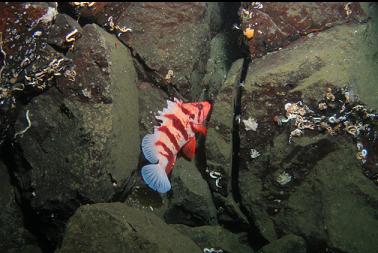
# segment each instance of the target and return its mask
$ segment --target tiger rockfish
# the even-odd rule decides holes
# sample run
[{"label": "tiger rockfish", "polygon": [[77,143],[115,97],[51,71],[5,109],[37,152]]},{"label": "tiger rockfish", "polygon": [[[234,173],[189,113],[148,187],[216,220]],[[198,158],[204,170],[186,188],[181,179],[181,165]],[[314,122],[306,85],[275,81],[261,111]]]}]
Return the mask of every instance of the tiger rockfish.
[{"label": "tiger rockfish", "polygon": [[163,193],[167,192],[171,189],[171,185],[169,181],[168,176],[171,172],[175,163],[177,154],[181,151],[185,157],[191,160],[195,157],[196,141],[195,133],[206,135],[206,128],[205,123],[212,106],[208,101],[203,102],[185,103],[175,98],[174,102],[167,100],[168,106],[155,117],[161,122],[159,126],[154,126],[154,134],[147,134],[142,141],[142,150],[145,157],[151,164],[142,167],[141,172],[143,178],[147,185],[154,190]]}]

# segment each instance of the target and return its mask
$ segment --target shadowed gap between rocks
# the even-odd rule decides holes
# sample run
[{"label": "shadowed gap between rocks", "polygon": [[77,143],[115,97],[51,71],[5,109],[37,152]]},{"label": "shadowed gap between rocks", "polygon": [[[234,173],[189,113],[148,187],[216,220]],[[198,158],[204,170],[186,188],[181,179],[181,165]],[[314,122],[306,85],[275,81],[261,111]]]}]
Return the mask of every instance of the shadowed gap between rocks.
[{"label": "shadowed gap between rocks", "polygon": [[[15,173],[15,169],[20,168],[25,168],[26,171],[31,169],[30,165],[24,160],[22,156],[18,156],[20,151],[14,151],[18,149],[21,150],[21,148],[16,144],[10,143],[8,139],[0,149],[0,155],[3,161],[6,165],[8,169],[12,184],[15,188],[17,192],[15,197],[16,201],[20,208],[22,212],[24,227],[32,233],[36,238],[39,246],[43,252],[53,252],[57,246],[51,243],[45,236],[42,228],[43,224],[35,210],[31,207],[29,199],[22,193],[21,187],[17,181]],[[17,163],[21,163],[23,166],[17,166]],[[32,189],[29,190],[32,192]]]},{"label": "shadowed gap between rocks", "polygon": [[[232,134],[232,153],[231,178],[228,184],[229,194],[231,194],[235,201],[235,202],[240,204],[240,209],[245,215],[246,211],[241,202],[241,199],[239,185],[239,177],[240,143],[240,127],[241,117],[242,109],[241,111],[242,103],[241,105],[242,94],[244,83],[247,76],[248,71],[251,60],[250,56],[247,53],[244,59],[240,77],[239,83],[236,84],[233,101],[234,101],[233,123]],[[249,225],[248,237],[251,246],[254,250],[258,250],[265,245],[269,243],[260,232],[257,226],[255,225],[253,220],[249,220],[250,226]]]}]

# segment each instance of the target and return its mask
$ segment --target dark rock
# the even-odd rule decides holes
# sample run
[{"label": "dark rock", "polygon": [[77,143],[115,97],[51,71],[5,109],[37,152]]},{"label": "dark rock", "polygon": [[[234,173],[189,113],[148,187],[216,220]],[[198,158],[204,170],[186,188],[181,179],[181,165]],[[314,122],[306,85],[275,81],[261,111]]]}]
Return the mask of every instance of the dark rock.
[{"label": "dark rock", "polygon": [[41,252],[33,235],[27,230],[24,227],[22,212],[15,199],[15,190],[11,184],[11,181],[9,176],[7,167],[0,161],[0,204],[1,208],[0,215],[0,252],[27,252],[22,250],[26,248],[33,248],[36,250],[32,252]]},{"label": "dark rock", "polygon": [[189,162],[181,158],[176,163],[171,177],[172,191],[172,195],[169,199],[168,209],[165,213],[164,217],[167,223],[178,223],[192,226],[217,224],[216,211],[209,188],[206,182],[203,178],[193,162]]},{"label": "dark rock", "polygon": [[208,248],[213,248],[217,250],[221,249],[226,252],[239,253],[250,253],[254,252],[248,245],[247,236],[245,233],[239,234],[234,234],[226,230],[220,226],[210,226],[190,227],[183,225],[178,224],[172,226],[176,229],[193,240],[201,249]]},{"label": "dark rock", "polygon": [[16,99],[22,97],[38,94],[52,85],[52,81],[56,75],[62,75],[68,67],[68,62],[62,56],[57,54],[46,47],[46,43],[48,31],[57,13],[56,6],[50,6],[44,3],[0,3],[0,112],[0,144],[4,141],[6,137],[11,137],[12,131],[11,126],[14,122],[16,107]]},{"label": "dark rock", "polygon": [[[0,64],[1,70],[1,82],[2,88],[6,88],[10,89],[10,93],[15,92],[11,88],[21,82],[32,87],[37,86],[35,78],[30,78],[30,71],[24,69],[27,68],[41,71],[42,67],[37,63],[46,48],[46,43],[48,32],[57,14],[56,7],[51,7],[47,4],[29,3],[1,3],[1,10],[0,27],[2,56],[3,60]],[[39,82],[44,76],[38,75]]]},{"label": "dark rock", "polygon": [[139,116],[141,133],[141,137],[148,133],[152,133],[153,129],[158,123],[155,117],[158,113],[159,110],[163,110],[167,105],[168,95],[161,89],[148,82],[139,81],[137,85],[138,89],[140,114]]},{"label": "dark rock", "polygon": [[230,66],[229,57],[227,51],[230,47],[228,39],[226,33],[220,33],[211,40],[210,45],[210,52],[206,67],[206,72],[204,77],[202,81],[202,85],[209,90],[210,97],[215,97],[218,91],[223,84],[225,80],[227,75],[227,71],[229,70]]},{"label": "dark rock", "polygon": [[61,248],[56,251],[60,253],[78,251],[83,252],[133,252],[137,253],[174,252],[186,252],[190,253],[202,251],[195,243],[171,227],[166,224],[160,219],[154,215],[143,211],[131,208],[124,204],[118,203],[113,203],[109,204],[103,204],[87,205],[80,207],[68,223],[64,239]]},{"label": "dark rock", "polygon": [[[78,22],[69,16],[65,14],[57,14],[54,24],[50,28],[48,37],[47,42],[51,45],[58,47],[61,50],[67,50],[73,46],[76,40],[80,38],[82,33],[82,29]],[[73,33],[76,29],[77,33]],[[66,40],[68,35],[68,41]]]},{"label": "dark rock", "polygon": [[129,51],[122,45],[115,46],[116,38],[95,25],[86,25],[83,30],[83,38],[78,41],[75,51],[70,54],[73,58],[77,75],[75,83],[63,78],[59,80],[59,87],[63,94],[54,87],[34,99],[22,110],[15,130],[26,129],[25,112],[29,112],[31,126],[18,140],[21,149],[22,163],[18,162],[17,175],[22,192],[41,221],[41,230],[54,243],[59,240],[59,232],[64,228],[63,224],[80,204],[109,201],[137,167],[139,154],[138,97],[136,86],[136,75]]},{"label": "dark rock", "polygon": [[322,31],[336,25],[352,21],[365,22],[367,18],[359,3],[349,3],[345,2],[333,3],[319,2],[315,3],[297,2],[286,3],[272,2],[264,2],[260,8],[254,3],[243,3],[239,11],[243,29],[249,27],[254,29],[254,37],[247,42],[251,56],[254,58],[264,56],[267,52],[271,52],[286,46],[291,42],[309,33]]},{"label": "dark rock", "polygon": [[271,243],[265,246],[259,251],[257,252],[262,253],[306,253],[306,244],[303,238],[293,235],[286,235],[278,240]]},{"label": "dark rock", "polygon": [[[120,40],[132,49],[133,53],[148,70],[151,79],[164,86],[166,90],[172,90],[174,85],[181,94],[188,98],[196,98],[201,92],[200,81],[204,74],[210,43],[210,27],[219,30],[220,24],[218,3],[175,3],[161,2],[159,3],[97,3],[91,8],[78,8],[80,15],[100,25],[117,34]],[[121,32],[121,28],[131,28],[133,32]],[[173,76],[169,78],[168,72],[173,70]]]},{"label": "dark rock", "polygon": [[[372,74],[375,66],[367,55],[371,53],[371,45],[363,37],[374,36],[367,24],[341,25],[315,35],[297,40],[286,48],[253,61],[249,68],[242,100],[241,147],[239,186],[243,206],[249,219],[254,219],[264,237],[270,241],[276,241],[284,232],[302,236],[307,242],[309,249],[319,251],[329,248],[343,252],[374,252],[371,236],[376,236],[376,212],[374,208],[377,190],[372,181],[362,175],[362,168],[355,156],[357,150],[348,135],[342,133],[337,136],[326,135],[314,130],[305,130],[303,137],[293,137],[292,142],[288,142],[291,129],[287,126],[278,126],[275,117],[285,114],[285,104],[302,101],[312,109],[317,109],[318,103],[324,96],[326,87],[332,87],[336,90],[347,85],[352,94],[373,108],[377,108],[376,101],[372,101],[369,96],[360,96],[358,87],[365,89],[365,93],[376,93],[376,88],[369,84],[376,78]],[[243,121],[250,118],[256,119],[258,126],[256,131],[246,130]],[[251,158],[251,149],[256,149],[261,155],[255,158]],[[280,185],[278,176],[285,176],[288,182]],[[354,216],[348,211],[341,210],[353,210]],[[362,227],[356,224],[367,224]]]},{"label": "dark rock", "polygon": [[323,159],[319,160],[308,177],[288,198],[287,204],[277,216],[275,220],[278,228],[287,231],[291,231],[296,234],[301,234],[308,240],[312,239],[309,243],[315,240],[322,241],[326,241],[329,247],[345,252],[375,252],[375,245],[373,241],[378,234],[376,228],[378,224],[376,206],[378,199],[378,189],[362,175],[360,166],[358,162],[355,158],[355,150],[354,145],[345,143],[340,143],[338,149],[327,156]]},{"label": "dark rock", "polygon": [[109,17],[113,17],[113,22],[122,12],[126,11],[126,9],[131,3],[117,2],[95,2],[94,4],[88,3],[78,3],[74,2],[66,4],[62,3],[66,10],[68,10],[82,19],[84,19],[84,22],[91,23],[95,23],[101,26],[108,27],[109,29]]},{"label": "dark rock", "polygon": [[[209,48],[210,36],[209,37],[210,30],[207,15],[208,15],[205,3],[132,3],[127,9],[117,20],[117,24],[126,24],[133,29],[132,33],[121,34],[120,39],[133,49],[134,54],[139,55],[141,59],[155,74],[154,79],[168,86],[173,85],[177,87],[181,94],[186,95],[197,95],[201,92],[197,87],[203,75],[207,58],[207,52]],[[169,70],[173,71],[173,77],[168,79],[167,75]]]}]

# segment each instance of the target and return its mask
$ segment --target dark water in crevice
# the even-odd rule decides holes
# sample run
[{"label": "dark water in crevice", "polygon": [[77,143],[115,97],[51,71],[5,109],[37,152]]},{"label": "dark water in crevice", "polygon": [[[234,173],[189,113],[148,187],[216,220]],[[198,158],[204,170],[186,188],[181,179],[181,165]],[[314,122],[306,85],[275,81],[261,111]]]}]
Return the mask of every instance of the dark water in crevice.
[{"label": "dark water in crevice", "polygon": [[246,78],[249,66],[251,60],[247,55],[244,59],[241,73],[239,83],[236,84],[234,96],[234,108],[232,136],[232,167],[231,174],[232,180],[231,185],[231,189],[233,197],[236,202],[240,202],[239,179],[239,171],[240,149],[240,136],[239,131],[241,119],[241,109],[242,87]]},{"label": "dark water in crevice", "polygon": [[[17,178],[16,172],[22,173],[26,172],[31,169],[30,166],[20,155],[22,151],[16,144],[12,143],[8,140],[0,149],[0,158],[8,168],[11,180],[11,184],[13,185],[16,192],[16,201],[22,213],[23,220],[25,229],[35,236],[38,245],[44,253],[54,252],[56,246],[50,241],[48,239],[44,233],[45,228],[36,211],[31,207],[30,200],[25,195],[25,189],[21,188],[31,184],[29,182],[25,182],[25,179],[21,178]],[[31,193],[34,190],[31,188],[27,191]],[[20,169],[25,170],[21,172]]]}]

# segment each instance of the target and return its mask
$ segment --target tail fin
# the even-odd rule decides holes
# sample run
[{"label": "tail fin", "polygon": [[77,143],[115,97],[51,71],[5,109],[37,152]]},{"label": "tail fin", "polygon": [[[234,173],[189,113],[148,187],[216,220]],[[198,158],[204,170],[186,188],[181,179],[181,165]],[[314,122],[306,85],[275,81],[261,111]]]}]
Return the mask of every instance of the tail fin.
[{"label": "tail fin", "polygon": [[150,188],[161,193],[165,193],[169,191],[171,189],[171,185],[169,181],[168,177],[165,171],[165,169],[158,164],[150,164],[143,167],[142,168],[141,173],[144,180]]}]

